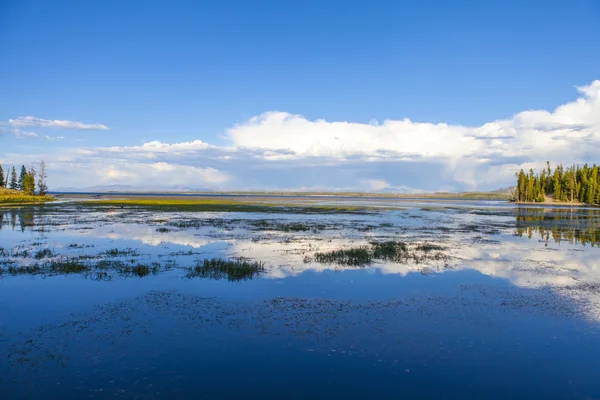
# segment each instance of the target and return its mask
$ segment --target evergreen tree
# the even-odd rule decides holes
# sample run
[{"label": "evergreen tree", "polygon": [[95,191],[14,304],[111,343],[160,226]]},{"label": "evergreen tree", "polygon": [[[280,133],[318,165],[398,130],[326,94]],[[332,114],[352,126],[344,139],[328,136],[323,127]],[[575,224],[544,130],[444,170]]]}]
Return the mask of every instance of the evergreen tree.
[{"label": "evergreen tree", "polygon": [[27,170],[26,170],[25,166],[22,166],[21,171],[18,180],[17,190],[23,190],[23,180],[27,174]]},{"label": "evergreen tree", "polygon": [[534,189],[535,196],[533,201],[539,202],[543,202],[545,200],[541,187],[541,179],[534,178],[535,182]]},{"label": "evergreen tree", "polygon": [[31,170],[31,171],[25,173],[25,175],[23,178],[22,188],[23,192],[29,195],[34,195],[35,193],[35,171]]},{"label": "evergreen tree", "polygon": [[569,202],[577,201],[588,204],[600,204],[600,168],[595,164],[590,168],[586,163],[582,168],[578,165],[573,165],[565,169],[562,165],[558,165],[552,174],[549,161],[546,168],[542,170],[541,174],[536,175],[532,168],[527,175],[523,170],[515,174],[517,180],[517,184],[515,188],[514,200],[521,202],[544,202],[547,195],[552,195],[556,201]]},{"label": "evergreen tree", "polygon": [[558,167],[554,172],[552,182],[553,192],[555,200],[556,201],[560,201],[561,199],[561,178]]},{"label": "evergreen tree", "polygon": [[0,166],[0,187],[5,187],[5,182],[4,171],[1,165]]},{"label": "evergreen tree", "polygon": [[530,169],[529,174],[527,178],[527,197],[526,201],[531,202],[535,201],[534,184],[534,173],[533,169]]},{"label": "evergreen tree", "polygon": [[12,189],[16,190],[18,186],[17,176],[15,168],[13,167],[11,172],[10,181],[10,189]]}]

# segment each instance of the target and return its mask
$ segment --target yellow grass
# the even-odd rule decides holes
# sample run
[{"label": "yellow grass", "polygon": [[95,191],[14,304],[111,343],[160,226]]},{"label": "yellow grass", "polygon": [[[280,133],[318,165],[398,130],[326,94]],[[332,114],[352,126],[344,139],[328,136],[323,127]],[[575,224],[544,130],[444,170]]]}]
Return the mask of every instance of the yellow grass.
[{"label": "yellow grass", "polygon": [[0,188],[0,205],[10,204],[11,205],[16,204],[31,203],[35,203],[46,202],[56,200],[52,197],[48,196],[28,195],[22,192],[21,191],[3,188]]}]

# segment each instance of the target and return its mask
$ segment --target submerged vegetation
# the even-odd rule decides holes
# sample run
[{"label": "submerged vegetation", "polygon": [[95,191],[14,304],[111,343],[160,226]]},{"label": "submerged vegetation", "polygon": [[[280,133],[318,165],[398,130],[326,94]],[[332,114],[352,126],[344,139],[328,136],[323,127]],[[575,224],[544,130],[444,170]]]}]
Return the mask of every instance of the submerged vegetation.
[{"label": "submerged vegetation", "polygon": [[197,263],[197,265],[189,269],[187,276],[189,278],[205,278],[217,280],[226,279],[229,281],[239,281],[252,279],[258,276],[265,271],[264,265],[260,262],[247,260],[242,258],[228,260],[220,258],[213,258],[211,259],[206,259]]},{"label": "submerged vegetation", "polygon": [[173,198],[157,197],[153,198],[139,197],[126,199],[111,199],[87,200],[81,203],[84,206],[91,206],[121,208],[134,208],[149,209],[155,211],[163,210],[172,212],[176,211],[219,212],[282,212],[291,213],[296,212],[308,214],[315,213],[360,213],[369,212],[363,207],[344,205],[317,205],[297,204],[270,202],[263,202],[259,200],[237,199],[191,198]]},{"label": "submerged vegetation", "polygon": [[371,242],[369,246],[362,246],[324,252],[316,252],[312,258],[309,257],[305,258],[305,262],[310,262],[314,261],[324,264],[335,264],[347,266],[364,266],[376,261],[384,261],[400,263],[414,262],[419,263],[430,260],[439,260],[449,258],[442,251],[446,249],[445,247],[429,243],[413,244],[409,244],[399,241],[385,241],[383,242]]},{"label": "submerged vegetation", "polygon": [[102,281],[112,278],[111,273],[115,273],[119,276],[123,277],[134,276],[143,277],[151,274],[155,274],[161,271],[170,269],[172,265],[168,263],[163,264],[157,263],[144,264],[133,261],[110,260],[92,261],[87,257],[81,258],[76,257],[72,258],[64,258],[51,260],[28,265],[14,265],[14,263],[9,263],[0,265],[0,275],[7,274],[15,276],[22,275],[37,275],[50,276],[59,275],[82,274],[93,277],[102,277]]},{"label": "submerged vegetation", "polygon": [[[368,247],[356,247],[354,248],[335,250],[328,252],[318,252],[314,254],[314,261],[324,264],[328,264],[332,263],[350,266],[360,266],[368,264],[373,261],[373,253]],[[308,258],[304,261],[311,261]]]}]

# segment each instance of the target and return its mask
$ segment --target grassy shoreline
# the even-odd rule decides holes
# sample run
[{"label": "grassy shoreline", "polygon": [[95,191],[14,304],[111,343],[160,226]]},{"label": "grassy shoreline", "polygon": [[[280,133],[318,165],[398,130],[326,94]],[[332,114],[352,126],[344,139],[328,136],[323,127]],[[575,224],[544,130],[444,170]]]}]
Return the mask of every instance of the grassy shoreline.
[{"label": "grassy shoreline", "polygon": [[293,192],[259,191],[251,192],[242,191],[238,192],[232,191],[226,191],[224,192],[159,192],[155,193],[137,192],[124,192],[70,193],[66,192],[56,193],[56,197],[66,198],[99,199],[120,197],[127,198],[158,198],[162,197],[170,198],[177,195],[181,195],[189,197],[212,197],[221,195],[236,198],[242,198],[246,196],[255,197],[303,197],[313,199],[317,198],[342,197],[367,198],[394,199],[446,199],[469,200],[511,200],[511,194],[503,192],[466,192],[454,193],[446,192],[424,193],[381,193],[359,192]]},{"label": "grassy shoreline", "polygon": [[51,202],[57,199],[51,196],[28,195],[20,191],[10,189],[0,188],[0,206],[9,206],[25,204],[35,204]]},{"label": "grassy shoreline", "polygon": [[521,205],[537,205],[558,206],[581,207],[591,207],[596,208],[600,207],[600,205],[594,204],[589,204],[578,202],[567,202],[555,201],[533,202],[525,202],[511,201],[511,203]]},{"label": "grassy shoreline", "polygon": [[350,205],[335,205],[303,204],[284,202],[264,202],[259,199],[226,199],[204,198],[159,198],[137,198],[115,199],[97,199],[85,200],[78,203],[79,205],[86,206],[121,208],[139,208],[155,210],[174,211],[232,212],[292,212],[315,213],[361,213],[368,212],[367,207],[354,206]]}]

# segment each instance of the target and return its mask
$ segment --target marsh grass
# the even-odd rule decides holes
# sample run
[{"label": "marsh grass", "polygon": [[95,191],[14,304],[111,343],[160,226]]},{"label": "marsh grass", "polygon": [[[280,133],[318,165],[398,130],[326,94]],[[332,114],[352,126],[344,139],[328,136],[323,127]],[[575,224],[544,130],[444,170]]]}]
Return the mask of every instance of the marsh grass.
[{"label": "marsh grass", "polygon": [[47,248],[40,250],[35,253],[34,257],[36,260],[40,260],[46,258],[50,258],[54,256],[53,252],[49,249]]},{"label": "marsh grass", "polygon": [[312,205],[296,204],[287,202],[283,203],[253,201],[242,199],[188,199],[162,198],[159,197],[155,198],[143,198],[88,200],[80,203],[82,207],[88,207],[93,206],[98,207],[150,209],[156,211],[162,210],[171,212],[176,211],[219,212],[254,212],[277,213],[327,214],[344,213],[361,213],[370,212],[365,207],[330,205]]},{"label": "marsh grass", "polygon": [[33,264],[35,265],[23,266],[12,266],[14,265],[9,266],[7,272],[12,275],[33,275],[40,274],[42,271],[41,267],[37,264]]},{"label": "marsh grass", "polygon": [[131,248],[120,249],[116,248],[115,249],[111,249],[104,252],[100,253],[100,256],[114,257],[133,256],[133,257],[142,255],[136,250]]},{"label": "marsh grass", "polygon": [[316,232],[327,229],[334,229],[334,227],[319,223],[309,222],[282,222],[270,220],[255,220],[248,223],[256,230],[263,231],[272,231],[295,232],[307,232],[309,231]]},{"label": "marsh grass", "polygon": [[337,250],[326,252],[316,252],[313,257],[308,257],[303,261],[308,262],[315,261],[324,264],[335,264],[347,266],[355,266],[359,267],[368,265],[375,261],[384,261],[400,263],[414,262],[419,263],[432,260],[440,260],[449,258],[442,251],[447,248],[435,244],[427,243],[412,245],[399,241],[388,241],[380,242],[372,241],[369,246],[363,246]]},{"label": "marsh grass", "polygon": [[27,258],[30,256],[30,252],[27,250],[23,250],[21,251],[16,251],[13,253],[13,257],[16,258]]},{"label": "marsh grass", "polygon": [[54,276],[59,275],[82,274],[90,279],[99,280],[111,280],[113,272],[122,277],[129,277],[134,276],[143,277],[153,274],[172,268],[168,263],[163,264],[157,263],[144,264],[138,263],[133,259],[131,263],[118,260],[103,260],[96,262],[83,261],[78,258],[68,258],[70,259],[55,260],[29,265],[15,266],[13,262],[1,264],[0,265],[9,267],[0,269],[0,274],[7,273],[11,275],[37,275]]},{"label": "marsh grass", "polygon": [[199,261],[196,266],[190,268],[186,277],[191,278],[201,278],[218,280],[223,279],[230,281],[239,281],[252,279],[258,276],[265,271],[264,265],[260,262],[246,260],[241,258],[233,259],[229,260],[220,258],[212,258]]},{"label": "marsh grass", "polygon": [[323,264],[336,264],[352,266],[360,266],[368,264],[373,261],[373,255],[369,248],[365,247],[357,247],[346,249],[336,250],[324,253],[320,252],[315,253],[314,260]]},{"label": "marsh grass", "polygon": [[418,251],[422,251],[428,253],[432,251],[442,251],[446,249],[445,247],[431,243],[426,242],[421,244],[417,245],[416,250]]},{"label": "marsh grass", "polygon": [[66,259],[68,260],[62,260],[52,261],[47,264],[41,268],[48,271],[53,274],[76,274],[86,272],[91,270],[90,265],[76,260]]}]

